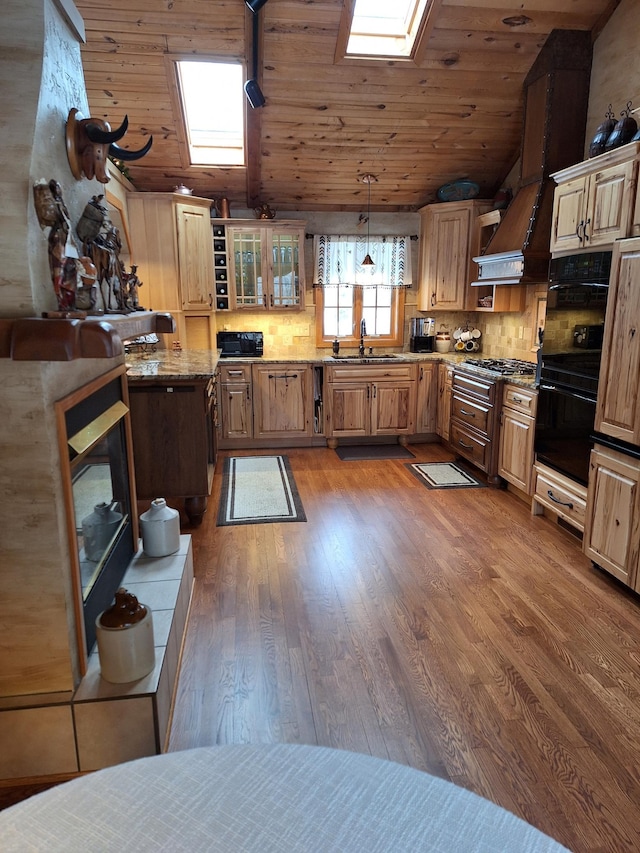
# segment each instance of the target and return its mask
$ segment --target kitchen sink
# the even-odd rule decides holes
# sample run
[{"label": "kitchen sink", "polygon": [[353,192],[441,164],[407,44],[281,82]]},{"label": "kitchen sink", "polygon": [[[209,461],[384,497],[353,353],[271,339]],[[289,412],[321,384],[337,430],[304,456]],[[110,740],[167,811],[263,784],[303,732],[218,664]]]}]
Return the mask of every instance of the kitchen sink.
[{"label": "kitchen sink", "polygon": [[329,360],[336,361],[344,361],[360,363],[367,363],[372,361],[387,360],[401,358],[401,355],[394,353],[373,353],[362,356],[354,354],[336,355],[331,356]]}]

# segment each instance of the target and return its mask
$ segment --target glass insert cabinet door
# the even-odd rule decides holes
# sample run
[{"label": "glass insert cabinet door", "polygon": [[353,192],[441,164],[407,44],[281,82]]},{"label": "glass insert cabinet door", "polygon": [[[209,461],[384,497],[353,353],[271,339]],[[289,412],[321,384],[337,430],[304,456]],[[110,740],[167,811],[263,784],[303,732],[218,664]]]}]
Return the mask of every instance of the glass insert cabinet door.
[{"label": "glass insert cabinet door", "polygon": [[270,309],[303,307],[304,297],[303,264],[303,251],[304,229],[273,227],[230,227],[228,231],[231,248],[230,257],[231,279],[235,287],[235,303],[237,308],[247,307],[251,308],[260,307]]}]

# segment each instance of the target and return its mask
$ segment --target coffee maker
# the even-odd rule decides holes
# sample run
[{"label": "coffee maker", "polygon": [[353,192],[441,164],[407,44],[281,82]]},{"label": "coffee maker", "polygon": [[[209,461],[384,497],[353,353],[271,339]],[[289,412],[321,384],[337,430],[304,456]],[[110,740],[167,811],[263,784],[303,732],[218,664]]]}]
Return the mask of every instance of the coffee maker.
[{"label": "coffee maker", "polygon": [[411,352],[420,353],[430,353],[434,351],[435,331],[435,319],[415,317],[411,319],[410,334],[410,344],[409,348]]}]

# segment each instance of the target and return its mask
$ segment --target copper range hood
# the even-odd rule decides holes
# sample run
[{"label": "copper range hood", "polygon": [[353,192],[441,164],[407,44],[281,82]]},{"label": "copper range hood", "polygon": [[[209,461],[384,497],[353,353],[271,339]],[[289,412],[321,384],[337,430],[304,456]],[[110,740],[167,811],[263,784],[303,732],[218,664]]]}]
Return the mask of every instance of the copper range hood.
[{"label": "copper range hood", "polygon": [[475,285],[500,284],[512,285],[543,282],[548,280],[554,185],[551,174],[583,159],[592,53],[591,34],[586,31],[553,30],[550,34],[524,82],[524,117],[518,188],[513,200],[481,256],[473,259],[478,265],[478,280]]}]

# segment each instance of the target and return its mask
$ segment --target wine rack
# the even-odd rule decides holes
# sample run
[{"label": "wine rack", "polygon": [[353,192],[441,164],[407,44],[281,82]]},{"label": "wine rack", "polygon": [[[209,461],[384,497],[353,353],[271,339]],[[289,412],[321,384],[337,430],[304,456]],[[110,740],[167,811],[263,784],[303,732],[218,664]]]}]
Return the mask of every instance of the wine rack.
[{"label": "wine rack", "polygon": [[224,225],[216,222],[212,223],[213,233],[214,270],[215,280],[215,306],[216,310],[229,310],[230,306],[228,268],[228,261],[226,239],[226,230]]}]

